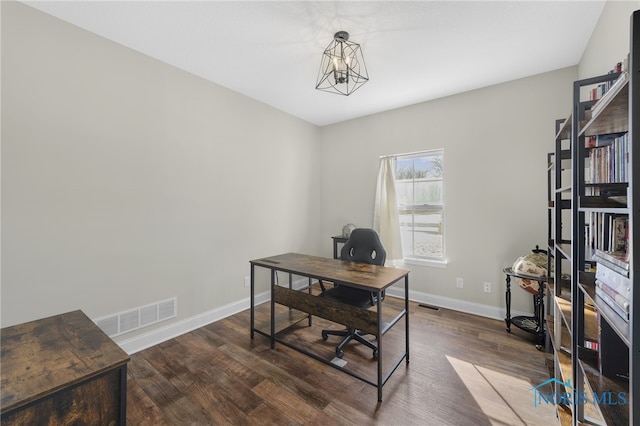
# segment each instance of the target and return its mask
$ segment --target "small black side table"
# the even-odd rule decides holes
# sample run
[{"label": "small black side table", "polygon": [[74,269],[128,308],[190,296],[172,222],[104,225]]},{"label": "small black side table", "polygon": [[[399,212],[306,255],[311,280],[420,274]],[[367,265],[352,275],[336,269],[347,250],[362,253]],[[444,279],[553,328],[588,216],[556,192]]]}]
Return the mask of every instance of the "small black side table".
[{"label": "small black side table", "polygon": [[338,249],[338,244],[343,244],[347,242],[348,238],[349,237],[338,236],[334,236],[330,238],[334,239],[333,240],[333,255],[334,259],[339,259],[340,257],[340,253]]},{"label": "small black side table", "polygon": [[[538,343],[535,347],[539,350],[541,349],[544,341],[545,333],[544,310],[544,284],[549,278],[545,276],[541,277],[531,276],[515,273],[512,268],[502,269],[506,276],[506,315],[505,320],[507,332],[511,332],[511,324],[527,332],[534,334],[538,336]],[[533,280],[539,282],[539,288],[537,293],[533,294],[534,312],[534,316],[519,316],[511,317],[511,311],[510,307],[511,303],[511,277]]]}]

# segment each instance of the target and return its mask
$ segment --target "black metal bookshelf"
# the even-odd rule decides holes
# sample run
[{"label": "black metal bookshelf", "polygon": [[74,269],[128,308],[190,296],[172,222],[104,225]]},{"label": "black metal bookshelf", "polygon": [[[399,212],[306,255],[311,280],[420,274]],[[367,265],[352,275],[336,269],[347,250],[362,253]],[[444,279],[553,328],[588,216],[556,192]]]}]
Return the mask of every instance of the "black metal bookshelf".
[{"label": "black metal bookshelf", "polygon": [[[553,354],[553,371],[556,392],[573,394],[570,402],[556,406],[561,424],[604,424],[609,425],[640,424],[640,306],[640,288],[637,283],[640,271],[636,272],[640,243],[640,209],[634,201],[640,197],[640,150],[634,150],[633,135],[640,134],[640,10],[631,16],[631,35],[628,67],[620,73],[611,73],[574,82],[572,112],[568,118],[556,122],[555,152],[549,155],[549,252],[554,264],[554,272],[548,286],[553,301],[549,306],[550,349]],[[614,240],[611,227],[614,220],[625,225],[625,239],[627,272],[621,274],[628,285],[628,319],[608,301],[601,282],[597,282],[596,268],[601,264],[594,255],[597,244]],[[624,155],[611,149],[611,158],[605,157],[605,165],[628,161],[627,178],[623,181],[598,183],[587,180],[587,172],[596,166],[589,158],[590,151],[601,147],[588,147],[587,140],[593,137],[602,138],[603,147],[609,135],[622,135],[626,138]],[[586,89],[607,82],[611,88],[598,100],[584,100]],[[599,251],[618,251],[611,246]]]}]

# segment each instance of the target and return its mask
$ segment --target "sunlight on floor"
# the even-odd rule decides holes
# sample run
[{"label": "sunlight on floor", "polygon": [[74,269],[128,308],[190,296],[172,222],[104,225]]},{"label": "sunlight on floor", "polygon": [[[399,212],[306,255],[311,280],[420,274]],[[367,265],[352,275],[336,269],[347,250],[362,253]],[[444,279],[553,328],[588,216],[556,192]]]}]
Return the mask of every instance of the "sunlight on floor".
[{"label": "sunlight on floor", "polygon": [[452,366],[490,422],[495,425],[559,425],[555,412],[555,407],[548,405],[538,406],[533,409],[534,397],[532,387],[537,385],[517,377],[511,376],[452,357],[445,356]]}]

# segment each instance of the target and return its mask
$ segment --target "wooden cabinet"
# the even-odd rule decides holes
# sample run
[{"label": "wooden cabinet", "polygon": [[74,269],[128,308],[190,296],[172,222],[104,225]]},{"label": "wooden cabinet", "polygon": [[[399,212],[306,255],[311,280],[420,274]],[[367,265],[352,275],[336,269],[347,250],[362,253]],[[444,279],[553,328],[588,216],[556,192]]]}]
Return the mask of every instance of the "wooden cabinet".
[{"label": "wooden cabinet", "polygon": [[1,355],[0,362],[1,409],[0,416],[2,425],[65,425],[74,424],[97,425],[126,425],[126,384],[128,356],[80,310],[63,314],[2,329],[0,336]]},{"label": "wooden cabinet", "polygon": [[[628,71],[575,81],[573,107],[570,117],[557,123],[556,150],[550,158],[551,167],[550,180],[550,251],[555,269],[549,288],[553,301],[547,320],[553,357],[554,393],[563,397],[556,399],[560,424],[604,424],[609,425],[636,424],[640,423],[640,363],[640,290],[636,265],[640,255],[640,210],[637,206],[640,198],[640,149],[634,150],[632,135],[640,134],[640,10],[631,16],[631,38]],[[617,311],[601,285],[606,281],[625,283],[628,317],[622,309]],[[622,253],[624,267],[612,278],[601,257],[608,252]],[[602,83],[610,84],[610,89],[598,100],[584,100],[585,94]],[[620,223],[621,234],[614,232]]]}]

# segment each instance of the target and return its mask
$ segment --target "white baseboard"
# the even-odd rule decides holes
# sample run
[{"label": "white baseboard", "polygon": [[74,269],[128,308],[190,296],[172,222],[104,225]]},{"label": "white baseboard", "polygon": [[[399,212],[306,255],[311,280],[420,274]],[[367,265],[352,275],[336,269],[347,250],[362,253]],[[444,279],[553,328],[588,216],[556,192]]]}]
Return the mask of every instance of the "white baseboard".
[{"label": "white baseboard", "polygon": [[[246,298],[236,302],[184,319],[131,338],[115,342],[130,355],[170,339],[207,325],[250,308],[250,299]],[[411,301],[472,314],[503,321],[505,314],[504,309],[491,306],[444,297],[410,290],[409,297]],[[270,300],[270,292],[266,291],[255,295],[255,302],[257,306]],[[404,298],[404,292],[402,288],[392,288],[386,291],[389,296]],[[294,288],[299,288],[307,284],[306,278],[293,283]],[[523,315],[533,315],[530,313],[512,312],[512,316]],[[251,326],[247,323],[247,329]]]},{"label": "white baseboard", "polygon": [[[497,320],[504,320],[506,313],[506,308],[492,306],[456,299],[420,292],[409,290],[409,299],[414,302],[421,303],[428,305],[476,315]],[[386,291],[391,296],[404,298],[404,288],[393,287]],[[534,314],[516,311],[511,311],[511,317],[523,315],[530,316]]]},{"label": "white baseboard", "polygon": [[[250,298],[246,298],[239,301],[193,316],[167,325],[128,339],[122,340],[116,342],[124,351],[130,355],[160,343],[230,316],[243,311],[250,307]],[[261,304],[270,300],[270,295],[268,291],[256,295],[255,300],[256,305]],[[249,329],[249,323],[246,328]]]}]

